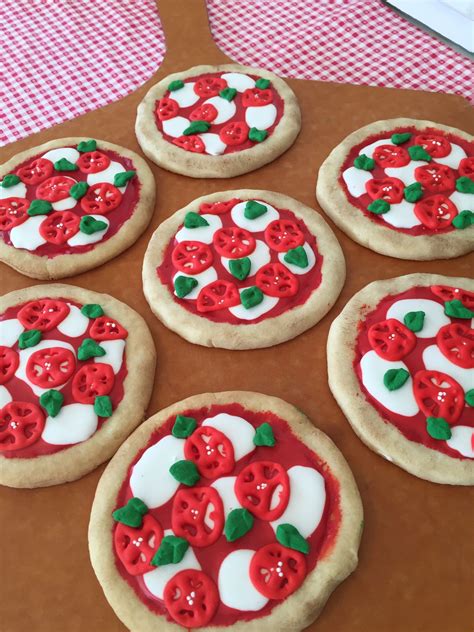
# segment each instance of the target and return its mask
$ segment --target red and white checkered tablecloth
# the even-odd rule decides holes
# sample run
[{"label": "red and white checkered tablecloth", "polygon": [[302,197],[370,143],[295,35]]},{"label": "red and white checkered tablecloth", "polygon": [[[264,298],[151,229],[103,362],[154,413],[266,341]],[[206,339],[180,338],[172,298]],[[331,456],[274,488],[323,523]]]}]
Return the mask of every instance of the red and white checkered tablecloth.
[{"label": "red and white checkered tablecloth", "polygon": [[[11,142],[122,98],[150,78],[163,59],[165,47],[164,38],[154,0],[1,0],[1,36],[0,74],[3,80],[0,104],[0,144]],[[236,62],[270,69],[285,77],[365,84],[456,93],[473,100],[473,65],[469,58],[455,51],[407,21],[376,0],[208,0],[209,16],[213,35],[220,48]]]}]

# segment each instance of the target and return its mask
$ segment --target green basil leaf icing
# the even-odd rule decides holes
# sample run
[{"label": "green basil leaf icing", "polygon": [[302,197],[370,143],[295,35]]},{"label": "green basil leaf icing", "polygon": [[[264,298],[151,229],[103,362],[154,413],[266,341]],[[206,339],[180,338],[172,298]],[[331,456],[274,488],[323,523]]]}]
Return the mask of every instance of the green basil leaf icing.
[{"label": "green basil leaf icing", "polygon": [[354,166],[358,169],[369,171],[373,170],[375,166],[375,160],[364,154],[360,154],[362,155],[357,156],[354,162]]},{"label": "green basil leaf icing", "polygon": [[48,202],[43,200],[35,199],[31,203],[26,213],[30,216],[45,215],[49,213],[53,210],[52,204]]},{"label": "green basil leaf icing", "polygon": [[127,182],[131,180],[136,174],[136,170],[128,170],[126,171],[120,172],[114,175],[113,184],[117,187],[121,187],[125,186]]},{"label": "green basil leaf icing", "polygon": [[398,389],[402,387],[409,378],[410,376],[409,372],[402,368],[397,369],[390,369],[386,371],[384,375],[383,380],[385,386],[389,391],[393,391]]},{"label": "green basil leaf icing", "polygon": [[386,200],[380,199],[376,199],[372,203],[368,205],[368,210],[373,213],[377,215],[383,214],[387,213],[390,209],[390,204]]},{"label": "green basil leaf icing", "polygon": [[447,440],[451,438],[452,434],[450,426],[448,422],[444,418],[428,417],[426,421],[426,425],[428,434],[433,438],[439,440]]},{"label": "green basil leaf icing", "polygon": [[411,184],[404,188],[404,198],[409,202],[413,203],[417,201],[422,197],[423,193],[422,187],[419,181]]},{"label": "green basil leaf icing", "polygon": [[178,438],[186,438],[192,434],[196,428],[197,424],[196,419],[182,415],[177,415],[172,430],[172,435]]},{"label": "green basil leaf icing", "polygon": [[283,258],[285,262],[296,266],[302,268],[308,267],[309,263],[307,254],[303,246],[298,246],[297,248],[291,249],[286,252]]},{"label": "green basil leaf icing", "polygon": [[88,215],[81,217],[80,224],[80,231],[84,233],[89,235],[106,229],[108,225],[105,221],[97,220],[92,216]]},{"label": "green basil leaf icing", "polygon": [[259,446],[274,447],[276,443],[272,427],[269,423],[265,422],[256,428],[256,431],[253,440],[254,445]]},{"label": "green basil leaf icing", "polygon": [[252,127],[249,132],[249,139],[253,142],[261,142],[265,140],[267,138],[268,134],[267,130],[261,130],[255,127]]},{"label": "green basil leaf icing", "polygon": [[170,474],[178,481],[183,484],[187,486],[193,486],[199,481],[200,477],[199,473],[196,466],[194,462],[189,460],[181,460],[172,464],[169,470]]},{"label": "green basil leaf icing", "polygon": [[407,328],[416,333],[422,330],[424,323],[425,315],[425,311],[414,311],[412,312],[408,312],[404,317],[404,323],[407,327]]},{"label": "green basil leaf icing", "polygon": [[17,184],[21,181],[18,175],[14,174],[7,174],[3,179],[0,184],[1,188],[9,188]]},{"label": "green basil leaf icing", "polygon": [[139,497],[133,497],[128,501],[126,505],[116,510],[111,514],[114,520],[128,526],[136,528],[141,527],[143,520],[143,516],[149,511],[147,506]]},{"label": "green basil leaf icing", "polygon": [[410,140],[412,136],[412,134],[407,132],[408,133],[399,133],[393,134],[391,138],[391,142],[396,145],[400,145]]},{"label": "green basil leaf icing", "polygon": [[186,213],[184,220],[184,226],[189,229],[192,229],[200,227],[209,226],[209,222],[206,219],[196,212],[191,211]]},{"label": "green basil leaf icing", "polygon": [[249,309],[259,304],[263,301],[264,296],[261,290],[256,286],[252,286],[242,291],[240,295],[242,305],[247,309]]},{"label": "green basil leaf icing", "polygon": [[308,555],[310,549],[308,541],[301,535],[297,528],[292,525],[287,523],[279,524],[276,531],[276,537],[279,543],[286,547],[300,552]]},{"label": "green basil leaf icing", "polygon": [[111,416],[113,412],[112,402],[110,397],[105,395],[106,396],[96,396],[94,402],[94,410],[97,416],[107,418]]},{"label": "green basil leaf icing", "polygon": [[64,395],[59,391],[54,389],[50,389],[42,394],[39,399],[41,405],[47,412],[48,416],[52,417],[56,417],[60,411],[64,401]]},{"label": "green basil leaf icing", "polygon": [[189,294],[198,284],[197,279],[180,275],[174,279],[174,286],[176,294],[179,298],[183,298]]},{"label": "green basil leaf icing", "polygon": [[60,171],[75,171],[78,169],[77,165],[71,162],[67,159],[66,158],[62,158],[60,159],[54,163],[54,166],[55,170]]},{"label": "green basil leaf icing", "polygon": [[35,346],[40,342],[42,338],[42,332],[36,329],[32,329],[22,333],[19,337],[18,344],[20,349],[29,348]]},{"label": "green basil leaf icing", "polygon": [[432,159],[431,155],[420,145],[413,145],[407,149],[411,159],[413,160],[430,162]]},{"label": "green basil leaf icing", "polygon": [[464,210],[459,213],[453,218],[452,223],[455,228],[460,229],[464,229],[470,227],[468,226],[474,225],[474,212],[468,210]]},{"label": "green basil leaf icing", "polygon": [[451,317],[465,319],[469,319],[474,318],[474,312],[463,305],[461,301],[457,299],[453,299],[453,300],[445,302],[445,306],[444,308],[445,314]]},{"label": "green basil leaf icing", "polygon": [[184,87],[185,83],[181,80],[173,80],[168,86],[168,90],[172,92],[180,89]]},{"label": "green basil leaf icing", "polygon": [[104,311],[100,304],[85,304],[81,309],[81,313],[85,316],[89,318],[97,318],[104,315]]},{"label": "green basil leaf icing", "polygon": [[468,405],[472,407],[474,407],[474,388],[469,390],[465,393],[465,400]]},{"label": "green basil leaf icing", "polygon": [[150,563],[154,566],[162,566],[170,564],[178,564],[183,558],[189,547],[189,543],[183,538],[172,535],[168,535],[163,538],[157,551],[154,555]]},{"label": "green basil leaf icing", "polygon": [[251,267],[251,261],[249,257],[246,257],[238,259],[229,259],[229,269],[232,275],[236,278],[242,281],[249,275]]},{"label": "green basil leaf icing", "polygon": [[250,200],[246,202],[244,210],[244,217],[251,220],[255,219],[267,213],[267,208],[265,205],[253,200]]},{"label": "green basil leaf icing", "polygon": [[89,187],[88,183],[84,181],[82,181],[74,184],[71,188],[69,192],[70,196],[77,200],[81,199],[86,193]]},{"label": "green basil leaf icing", "polygon": [[77,356],[80,361],[84,361],[90,358],[95,357],[103,357],[106,353],[105,349],[102,347],[94,340],[90,338],[85,338],[78,349]]},{"label": "green basil leaf icing", "polygon": [[219,95],[230,102],[234,99],[238,91],[234,88],[230,88],[228,87],[220,91]]},{"label": "green basil leaf icing", "polygon": [[254,518],[247,509],[241,508],[231,510],[226,520],[224,528],[224,533],[228,542],[233,542],[240,538],[252,529],[254,522]]},{"label": "green basil leaf icing", "polygon": [[264,78],[260,78],[256,81],[255,86],[259,89],[265,89],[269,88],[271,84],[270,80]]},{"label": "green basil leaf icing", "polygon": [[474,194],[474,181],[470,178],[466,176],[461,176],[456,181],[456,190],[460,192],[470,194]]},{"label": "green basil leaf icing", "polygon": [[195,121],[191,122],[189,126],[183,131],[183,135],[191,135],[199,133],[207,132],[211,124],[208,122],[200,120],[201,121]]},{"label": "green basil leaf icing", "polygon": [[96,150],[97,148],[97,143],[95,140],[91,139],[86,141],[81,141],[77,146],[77,150],[81,153],[91,152]]}]

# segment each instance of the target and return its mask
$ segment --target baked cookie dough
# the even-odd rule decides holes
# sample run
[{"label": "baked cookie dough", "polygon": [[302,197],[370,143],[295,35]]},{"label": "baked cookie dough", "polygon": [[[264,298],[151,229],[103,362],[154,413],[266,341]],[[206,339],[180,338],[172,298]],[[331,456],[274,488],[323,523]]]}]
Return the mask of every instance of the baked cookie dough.
[{"label": "baked cookie dough", "polygon": [[0,166],[0,260],[27,276],[39,279],[57,279],[77,274],[98,266],[114,257],[132,245],[146,228],[154,211],[155,185],[153,174],[144,160],[135,152],[105,141],[72,137],[57,139],[18,154]]},{"label": "baked cookie dough", "polygon": [[151,335],[143,319],[131,308],[110,296],[67,285],[55,284],[35,286],[0,296],[0,485],[29,488],[52,485],[78,479],[112,456],[122,442],[142,420],[151,395],[155,365],[155,350]]},{"label": "baked cookie dough", "polygon": [[144,153],[159,166],[180,174],[198,178],[217,177],[231,177],[252,171],[272,161],[286,151],[295,141],[301,127],[301,115],[295,95],[283,80],[270,72],[234,64],[214,66],[198,66],[167,76],[151,88],[137,109],[136,135]]},{"label": "baked cookie dough", "polygon": [[165,325],[191,342],[206,346],[239,349],[268,347],[293,338],[316,324],[335,303],[345,281],[345,264],[342,251],[334,234],[319,214],[291,198],[275,192],[257,190],[235,190],[216,193],[198,198],[163,222],[152,236],[144,259],[143,274],[144,292],[152,310]]},{"label": "baked cookie dough", "polygon": [[474,248],[474,138],[461,130],[429,121],[401,118],[374,122],[350,134],[332,151],[319,170],[316,193],[320,205],[337,225],[355,241],[379,253],[402,259],[427,260],[452,258],[471,252]]},{"label": "baked cookie dough", "polygon": [[468,279],[426,274],[412,274],[396,278],[371,283],[353,297],[332,324],[328,339],[328,358],[329,384],[333,394],[356,433],[370,448],[414,475],[436,483],[474,485],[474,282]]},{"label": "baked cookie dough", "polygon": [[317,618],[333,589],[356,568],[363,514],[357,487],[347,463],[335,445],[298,410],[280,399],[247,391],[197,395],[166,408],[143,423],[122,446],[104,472],[97,489],[89,527],[89,547],[93,567],[110,605],[127,628],[147,632],[187,629],[251,631],[302,630]]}]

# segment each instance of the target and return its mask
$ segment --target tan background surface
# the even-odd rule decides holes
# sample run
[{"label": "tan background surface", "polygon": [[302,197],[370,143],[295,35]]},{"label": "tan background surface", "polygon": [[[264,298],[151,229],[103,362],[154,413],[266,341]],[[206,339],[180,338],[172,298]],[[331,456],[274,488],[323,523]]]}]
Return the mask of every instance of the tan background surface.
[{"label": "tan background surface", "polygon": [[[273,163],[253,173],[229,180],[196,180],[172,174],[152,165],[157,185],[157,206],[150,228],[133,247],[113,261],[93,271],[63,281],[109,293],[131,305],[145,317],[153,333],[158,353],[156,386],[149,409],[150,413],[189,395],[212,390],[248,389],[282,397],[302,409],[338,444],[353,469],[365,506],[365,531],[361,545],[359,569],[332,595],[319,620],[309,629],[326,632],[474,632],[474,489],[444,487],[418,480],[372,453],[358,440],[328,391],[325,346],[329,325],[350,296],[372,280],[418,271],[471,276],[474,260],[466,256],[450,262],[413,263],[384,257],[358,246],[335,229],[346,256],[349,277],[338,303],[319,325],[293,341],[267,350],[236,352],[194,347],[169,331],[154,318],[143,297],[141,285],[141,263],[148,240],[158,223],[197,196],[228,188],[266,188],[290,195],[313,207],[316,172],[329,151],[349,132],[376,119],[404,116],[430,119],[474,133],[473,112],[461,97],[369,87],[289,80],[300,102],[303,116],[302,133],[293,148]],[[101,468],[78,482],[47,489],[29,491],[0,488],[0,586],[0,630],[4,632],[118,632],[124,630],[103,596],[89,562],[86,537],[89,512]],[[200,63],[219,63],[228,61],[212,42],[208,28],[204,0],[162,0],[158,3],[169,49],[164,62],[152,80],[126,99],[2,149],[1,162],[18,152],[56,137],[75,135],[102,138],[140,151],[133,132],[136,107],[150,85],[169,73]],[[0,263],[0,289],[5,292],[36,283]]]}]

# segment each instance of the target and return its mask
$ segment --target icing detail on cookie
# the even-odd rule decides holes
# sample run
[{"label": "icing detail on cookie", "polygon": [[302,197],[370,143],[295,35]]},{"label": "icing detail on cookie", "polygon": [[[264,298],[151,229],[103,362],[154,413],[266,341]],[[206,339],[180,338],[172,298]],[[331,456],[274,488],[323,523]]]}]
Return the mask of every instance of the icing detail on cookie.
[{"label": "icing detail on cookie", "polygon": [[232,219],[236,225],[252,232],[257,232],[264,231],[272,221],[279,219],[279,212],[272,206],[257,199],[257,202],[265,207],[265,212],[251,220],[247,211],[246,215],[246,208],[248,209],[249,201],[239,203],[234,206],[231,212]]},{"label": "icing detail on cookie", "polygon": [[252,452],[255,448],[253,441],[255,431],[251,424],[242,418],[224,413],[222,413],[214,417],[205,419],[202,423],[203,426],[210,426],[222,432],[231,442],[234,450],[234,458],[237,461]]},{"label": "icing detail on cookie", "polygon": [[240,549],[229,554],[223,561],[219,569],[218,584],[221,601],[228,607],[241,611],[259,611],[267,604],[268,599],[261,594],[254,586],[250,578],[250,565],[255,552],[254,550],[246,549]]},{"label": "icing detail on cookie", "polygon": [[93,435],[97,429],[98,419],[93,406],[77,403],[62,407],[58,415],[54,417],[47,417],[44,429],[42,433],[42,439],[47,443],[55,445],[68,445],[85,441]]},{"label": "icing detail on cookie", "polygon": [[212,487],[216,489],[223,503],[224,514],[226,519],[232,510],[242,508],[235,493],[235,483],[238,477],[234,476],[228,476],[226,477],[219,478],[212,483]]},{"label": "icing detail on cookie", "polygon": [[17,341],[19,337],[24,330],[24,326],[22,324],[19,320],[15,318],[10,318],[12,319],[0,320],[0,344],[8,347],[12,347]]},{"label": "icing detail on cookie", "polygon": [[424,312],[425,315],[422,329],[415,334],[422,338],[433,338],[438,333],[439,329],[445,325],[450,323],[450,319],[445,315],[443,306],[435,301],[427,299],[406,299],[393,303],[387,312],[387,318],[392,318],[404,323],[404,318],[408,313],[420,310]]},{"label": "icing detail on cookie", "polygon": [[89,325],[89,319],[81,313],[80,309],[74,305],[68,304],[70,310],[68,315],[58,325],[58,329],[63,335],[75,338],[83,335],[86,331]]},{"label": "icing detail on cookie", "polygon": [[449,447],[458,452],[465,457],[474,459],[474,428],[472,427],[459,425],[451,427],[451,437],[446,442]]}]

